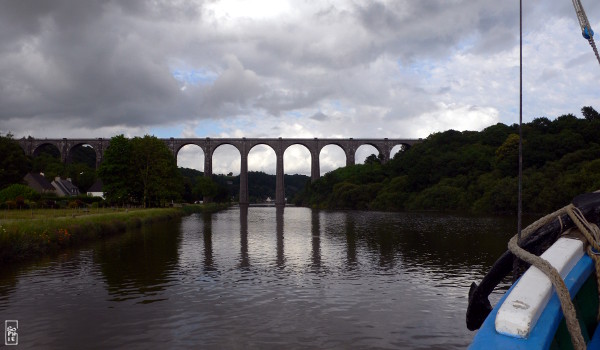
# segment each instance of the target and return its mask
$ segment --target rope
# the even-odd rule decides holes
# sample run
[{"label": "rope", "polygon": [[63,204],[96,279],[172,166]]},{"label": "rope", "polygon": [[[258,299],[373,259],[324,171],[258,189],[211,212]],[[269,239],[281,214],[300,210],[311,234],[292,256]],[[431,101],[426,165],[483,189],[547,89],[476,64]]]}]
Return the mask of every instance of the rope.
[{"label": "rope", "polygon": [[[548,261],[525,250],[518,245],[518,235],[516,235],[509,240],[508,248],[515,256],[537,268],[547,275],[556,290],[574,349],[586,349],[586,345],[581,330],[574,306],[571,299],[570,294],[562,278],[556,269],[548,263]],[[566,213],[572,220],[584,237],[587,242],[587,254],[595,261],[596,276],[599,298],[600,296],[600,229],[594,224],[588,222],[581,211],[571,204],[541,218],[526,228],[523,232],[523,238],[528,236],[539,228],[549,223],[554,220],[558,220],[561,227],[561,233],[563,228],[563,223],[560,216]],[[600,304],[596,320],[600,321]]]},{"label": "rope", "polygon": [[575,350],[581,350],[586,349],[586,345],[579,324],[574,306],[571,300],[570,294],[562,278],[558,272],[548,261],[525,250],[518,246],[517,241],[517,236],[513,236],[508,243],[508,249],[519,258],[534,266],[547,275],[557,292],[565,318],[567,327]]},{"label": "rope", "polygon": [[[537,268],[547,275],[556,290],[571,338],[573,345],[576,350],[585,349],[586,345],[576,315],[575,309],[570,297],[570,294],[562,278],[556,269],[552,266],[544,259],[525,250],[518,245],[518,236],[516,235],[509,240],[508,249],[518,258]],[[554,220],[558,220],[562,230],[563,225],[560,216],[566,213],[569,205],[541,218],[530,225],[523,231],[521,239],[524,239],[541,227],[546,225]]]},{"label": "rope", "polygon": [[563,226],[560,217],[561,215],[566,214],[566,210],[567,206],[560,209],[541,218],[536,221],[528,226],[523,230],[521,239],[524,239],[543,226],[547,225],[552,221],[558,218],[560,225],[561,223],[561,230]]},{"label": "rope", "polygon": [[[595,264],[597,286],[599,298],[600,296],[600,256],[598,255],[600,251],[599,241],[600,235],[600,230],[597,225],[589,223],[578,208],[572,205],[567,207],[567,212],[577,227],[584,236],[587,242],[587,254],[591,257]],[[600,302],[597,317],[597,321],[600,321]]]}]

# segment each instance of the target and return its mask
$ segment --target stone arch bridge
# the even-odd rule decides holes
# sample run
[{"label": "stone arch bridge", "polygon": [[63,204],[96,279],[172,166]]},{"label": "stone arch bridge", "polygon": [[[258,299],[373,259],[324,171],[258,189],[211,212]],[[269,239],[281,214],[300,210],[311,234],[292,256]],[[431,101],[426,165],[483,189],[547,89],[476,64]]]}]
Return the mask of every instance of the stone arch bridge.
[{"label": "stone arch bridge", "polygon": [[[212,176],[212,160],[214,151],[221,145],[231,145],[238,149],[241,157],[240,178],[240,195],[239,200],[240,204],[248,204],[248,155],[251,149],[258,145],[267,145],[275,151],[276,157],[276,205],[285,205],[284,180],[284,169],[283,158],[285,150],[292,145],[301,145],[309,150],[311,157],[311,181],[316,181],[320,175],[319,154],[324,147],[330,145],[337,145],[343,150],[346,156],[346,165],[355,164],[355,152],[361,145],[370,145],[376,148],[385,164],[390,159],[392,148],[398,145],[409,147],[423,141],[419,139],[369,139],[365,138],[357,139],[316,138],[310,139],[291,138],[163,138],[162,141],[166,143],[176,160],[180,149],[187,145],[198,145],[204,153],[204,176]],[[77,139],[73,138],[51,139],[37,139],[29,137],[17,140],[27,155],[33,156],[41,146],[49,144],[55,146],[60,152],[61,160],[66,163],[71,161],[72,150],[77,146],[88,145],[92,147],[96,154],[96,168],[102,162],[104,151],[110,146],[110,139],[97,138],[93,139]]]}]

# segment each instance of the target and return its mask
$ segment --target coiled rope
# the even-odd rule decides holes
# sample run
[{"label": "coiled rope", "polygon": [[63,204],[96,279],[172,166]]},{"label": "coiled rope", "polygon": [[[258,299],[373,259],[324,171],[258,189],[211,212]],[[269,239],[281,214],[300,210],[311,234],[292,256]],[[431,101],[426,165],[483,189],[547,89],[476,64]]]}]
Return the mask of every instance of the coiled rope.
[{"label": "coiled rope", "polygon": [[[600,244],[599,246],[600,238],[600,230],[597,225],[588,222],[581,211],[576,207],[571,204],[567,208],[567,212],[579,230],[584,236],[587,242],[587,254],[591,257],[595,264],[596,275],[596,279],[598,290],[598,294],[600,298]],[[600,302],[596,320],[600,322]]]},{"label": "coiled rope", "polygon": [[[586,346],[577,317],[575,308],[572,302],[570,294],[562,278],[557,270],[546,260],[525,250],[518,245],[518,236],[516,235],[509,240],[508,249],[518,258],[534,266],[547,275],[556,290],[574,349],[586,349]],[[538,220],[526,228],[522,233],[522,238],[526,237],[539,228],[557,219],[562,227],[562,223],[560,216],[566,213],[573,221],[586,240],[587,254],[592,258],[595,263],[596,271],[596,278],[600,294],[600,247],[599,243],[600,237],[600,229],[594,224],[588,222],[578,208],[571,204]],[[596,319],[600,320],[600,304]]]}]

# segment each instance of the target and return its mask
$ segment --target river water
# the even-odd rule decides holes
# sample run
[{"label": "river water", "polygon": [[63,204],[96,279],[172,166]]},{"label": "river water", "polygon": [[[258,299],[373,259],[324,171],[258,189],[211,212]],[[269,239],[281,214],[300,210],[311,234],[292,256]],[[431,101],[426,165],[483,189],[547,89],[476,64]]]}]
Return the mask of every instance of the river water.
[{"label": "river water", "polygon": [[190,348],[215,349],[463,349],[469,344],[474,334],[465,328],[465,313],[470,282],[479,280],[503,250],[516,225],[515,218],[468,216],[424,213],[332,212],[290,207],[281,210],[265,207],[252,207],[244,209],[235,208],[209,215],[197,214],[130,232],[37,262],[0,267],[0,320],[19,320],[19,348],[116,348],[139,349]]}]

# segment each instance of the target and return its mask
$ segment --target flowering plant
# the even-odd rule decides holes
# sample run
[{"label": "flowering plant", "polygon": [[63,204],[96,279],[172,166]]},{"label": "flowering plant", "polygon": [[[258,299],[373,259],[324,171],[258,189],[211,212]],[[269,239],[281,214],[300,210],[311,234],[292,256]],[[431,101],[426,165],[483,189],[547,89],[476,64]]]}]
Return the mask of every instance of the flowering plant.
[{"label": "flowering plant", "polygon": [[64,243],[68,242],[70,238],[70,234],[69,234],[67,229],[58,229],[56,234],[58,242],[60,243]]}]

